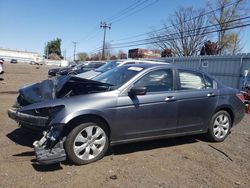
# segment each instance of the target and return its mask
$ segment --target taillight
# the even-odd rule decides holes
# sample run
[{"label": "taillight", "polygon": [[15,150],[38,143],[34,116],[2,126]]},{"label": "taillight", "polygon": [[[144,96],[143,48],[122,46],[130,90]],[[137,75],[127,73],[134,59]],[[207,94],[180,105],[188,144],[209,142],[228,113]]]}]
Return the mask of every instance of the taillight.
[{"label": "taillight", "polygon": [[236,95],[244,104],[245,99],[243,94],[241,93],[237,93]]}]

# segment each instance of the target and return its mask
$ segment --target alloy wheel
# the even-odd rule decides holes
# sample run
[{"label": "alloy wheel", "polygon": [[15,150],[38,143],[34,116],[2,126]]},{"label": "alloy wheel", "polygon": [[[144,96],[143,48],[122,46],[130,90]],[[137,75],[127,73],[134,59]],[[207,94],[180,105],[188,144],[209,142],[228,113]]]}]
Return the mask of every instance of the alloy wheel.
[{"label": "alloy wheel", "polygon": [[101,127],[97,126],[88,126],[80,131],[75,138],[73,145],[73,150],[76,156],[81,159],[84,160],[90,160],[96,158],[103,150],[105,146],[107,138],[106,140],[106,136],[107,137],[105,132]]},{"label": "alloy wheel", "polygon": [[224,138],[227,134],[230,128],[230,122],[228,116],[224,114],[221,114],[215,118],[213,126],[213,132],[215,136],[216,137],[220,139]]}]

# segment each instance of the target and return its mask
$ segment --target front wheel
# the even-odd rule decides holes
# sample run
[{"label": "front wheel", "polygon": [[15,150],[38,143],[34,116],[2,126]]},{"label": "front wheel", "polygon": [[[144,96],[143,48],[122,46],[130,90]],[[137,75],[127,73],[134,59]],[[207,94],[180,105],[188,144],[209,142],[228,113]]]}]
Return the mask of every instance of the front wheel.
[{"label": "front wheel", "polygon": [[230,115],[225,111],[220,111],[216,113],[215,113],[212,118],[209,125],[207,135],[210,140],[216,142],[221,142],[225,140],[225,139],[228,135],[232,126],[232,123]]},{"label": "front wheel", "polygon": [[99,125],[95,123],[85,123],[78,126],[71,131],[67,137],[67,138],[65,142],[65,149],[68,156],[70,160],[72,160],[74,163],[79,165],[86,164],[96,161],[102,158],[105,154],[109,146],[109,140],[108,136],[107,131],[105,128],[105,126]]}]

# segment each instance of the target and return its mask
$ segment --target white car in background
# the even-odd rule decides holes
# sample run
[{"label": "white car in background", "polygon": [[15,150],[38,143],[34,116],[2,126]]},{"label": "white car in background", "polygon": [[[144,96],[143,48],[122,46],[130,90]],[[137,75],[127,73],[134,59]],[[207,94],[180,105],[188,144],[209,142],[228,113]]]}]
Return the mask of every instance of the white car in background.
[{"label": "white car in background", "polygon": [[4,60],[5,59],[0,58],[0,74],[3,74],[4,72],[3,66]]},{"label": "white car in background", "polygon": [[129,60],[117,60],[111,61],[100,67],[94,70],[89,71],[79,74],[75,75],[78,77],[87,79],[91,79],[103,73],[116,67],[119,67],[123,65],[130,64],[167,64],[163,62],[159,62],[147,60],[137,60],[131,59]]}]

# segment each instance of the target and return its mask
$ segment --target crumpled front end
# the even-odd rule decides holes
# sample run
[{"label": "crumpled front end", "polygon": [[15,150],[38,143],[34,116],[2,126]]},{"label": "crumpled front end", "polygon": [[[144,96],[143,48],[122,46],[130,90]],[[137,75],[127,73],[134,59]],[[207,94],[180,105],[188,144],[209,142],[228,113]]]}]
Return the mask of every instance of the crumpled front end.
[{"label": "crumpled front end", "polygon": [[48,124],[49,117],[47,117],[37,116],[25,113],[19,112],[18,109],[14,108],[12,108],[8,110],[8,116],[12,119],[18,122],[18,123],[24,127],[34,130],[45,130]]},{"label": "crumpled front end", "polygon": [[38,162],[42,164],[47,164],[56,163],[65,160],[66,156],[63,145],[65,138],[64,128],[66,128],[64,118],[74,109],[74,105],[79,103],[78,98],[72,96],[75,96],[103,92],[107,91],[111,85],[95,81],[74,77],[65,76],[67,77],[56,78],[53,80],[47,80],[31,85],[25,87],[19,90],[19,95],[16,103],[12,108],[8,110],[8,116],[12,119],[19,123],[20,126],[38,131],[44,132],[44,136],[38,141],[34,142],[34,149]]},{"label": "crumpled front end", "polygon": [[51,129],[47,132],[43,131],[43,136],[39,141],[35,141],[33,144],[36,157],[37,161],[41,164],[45,164],[43,165],[58,163],[62,161],[66,160],[66,155],[63,144],[66,138],[62,136],[62,130],[63,126],[61,125],[56,125],[58,126],[51,127]]},{"label": "crumpled front end", "polygon": [[57,113],[61,111],[64,107],[63,105],[60,105],[56,106],[30,109],[26,110],[21,108],[17,108],[13,107],[8,110],[8,116],[12,119],[16,121],[21,126],[32,130],[43,131],[48,129],[50,125],[51,120],[57,115]]}]

